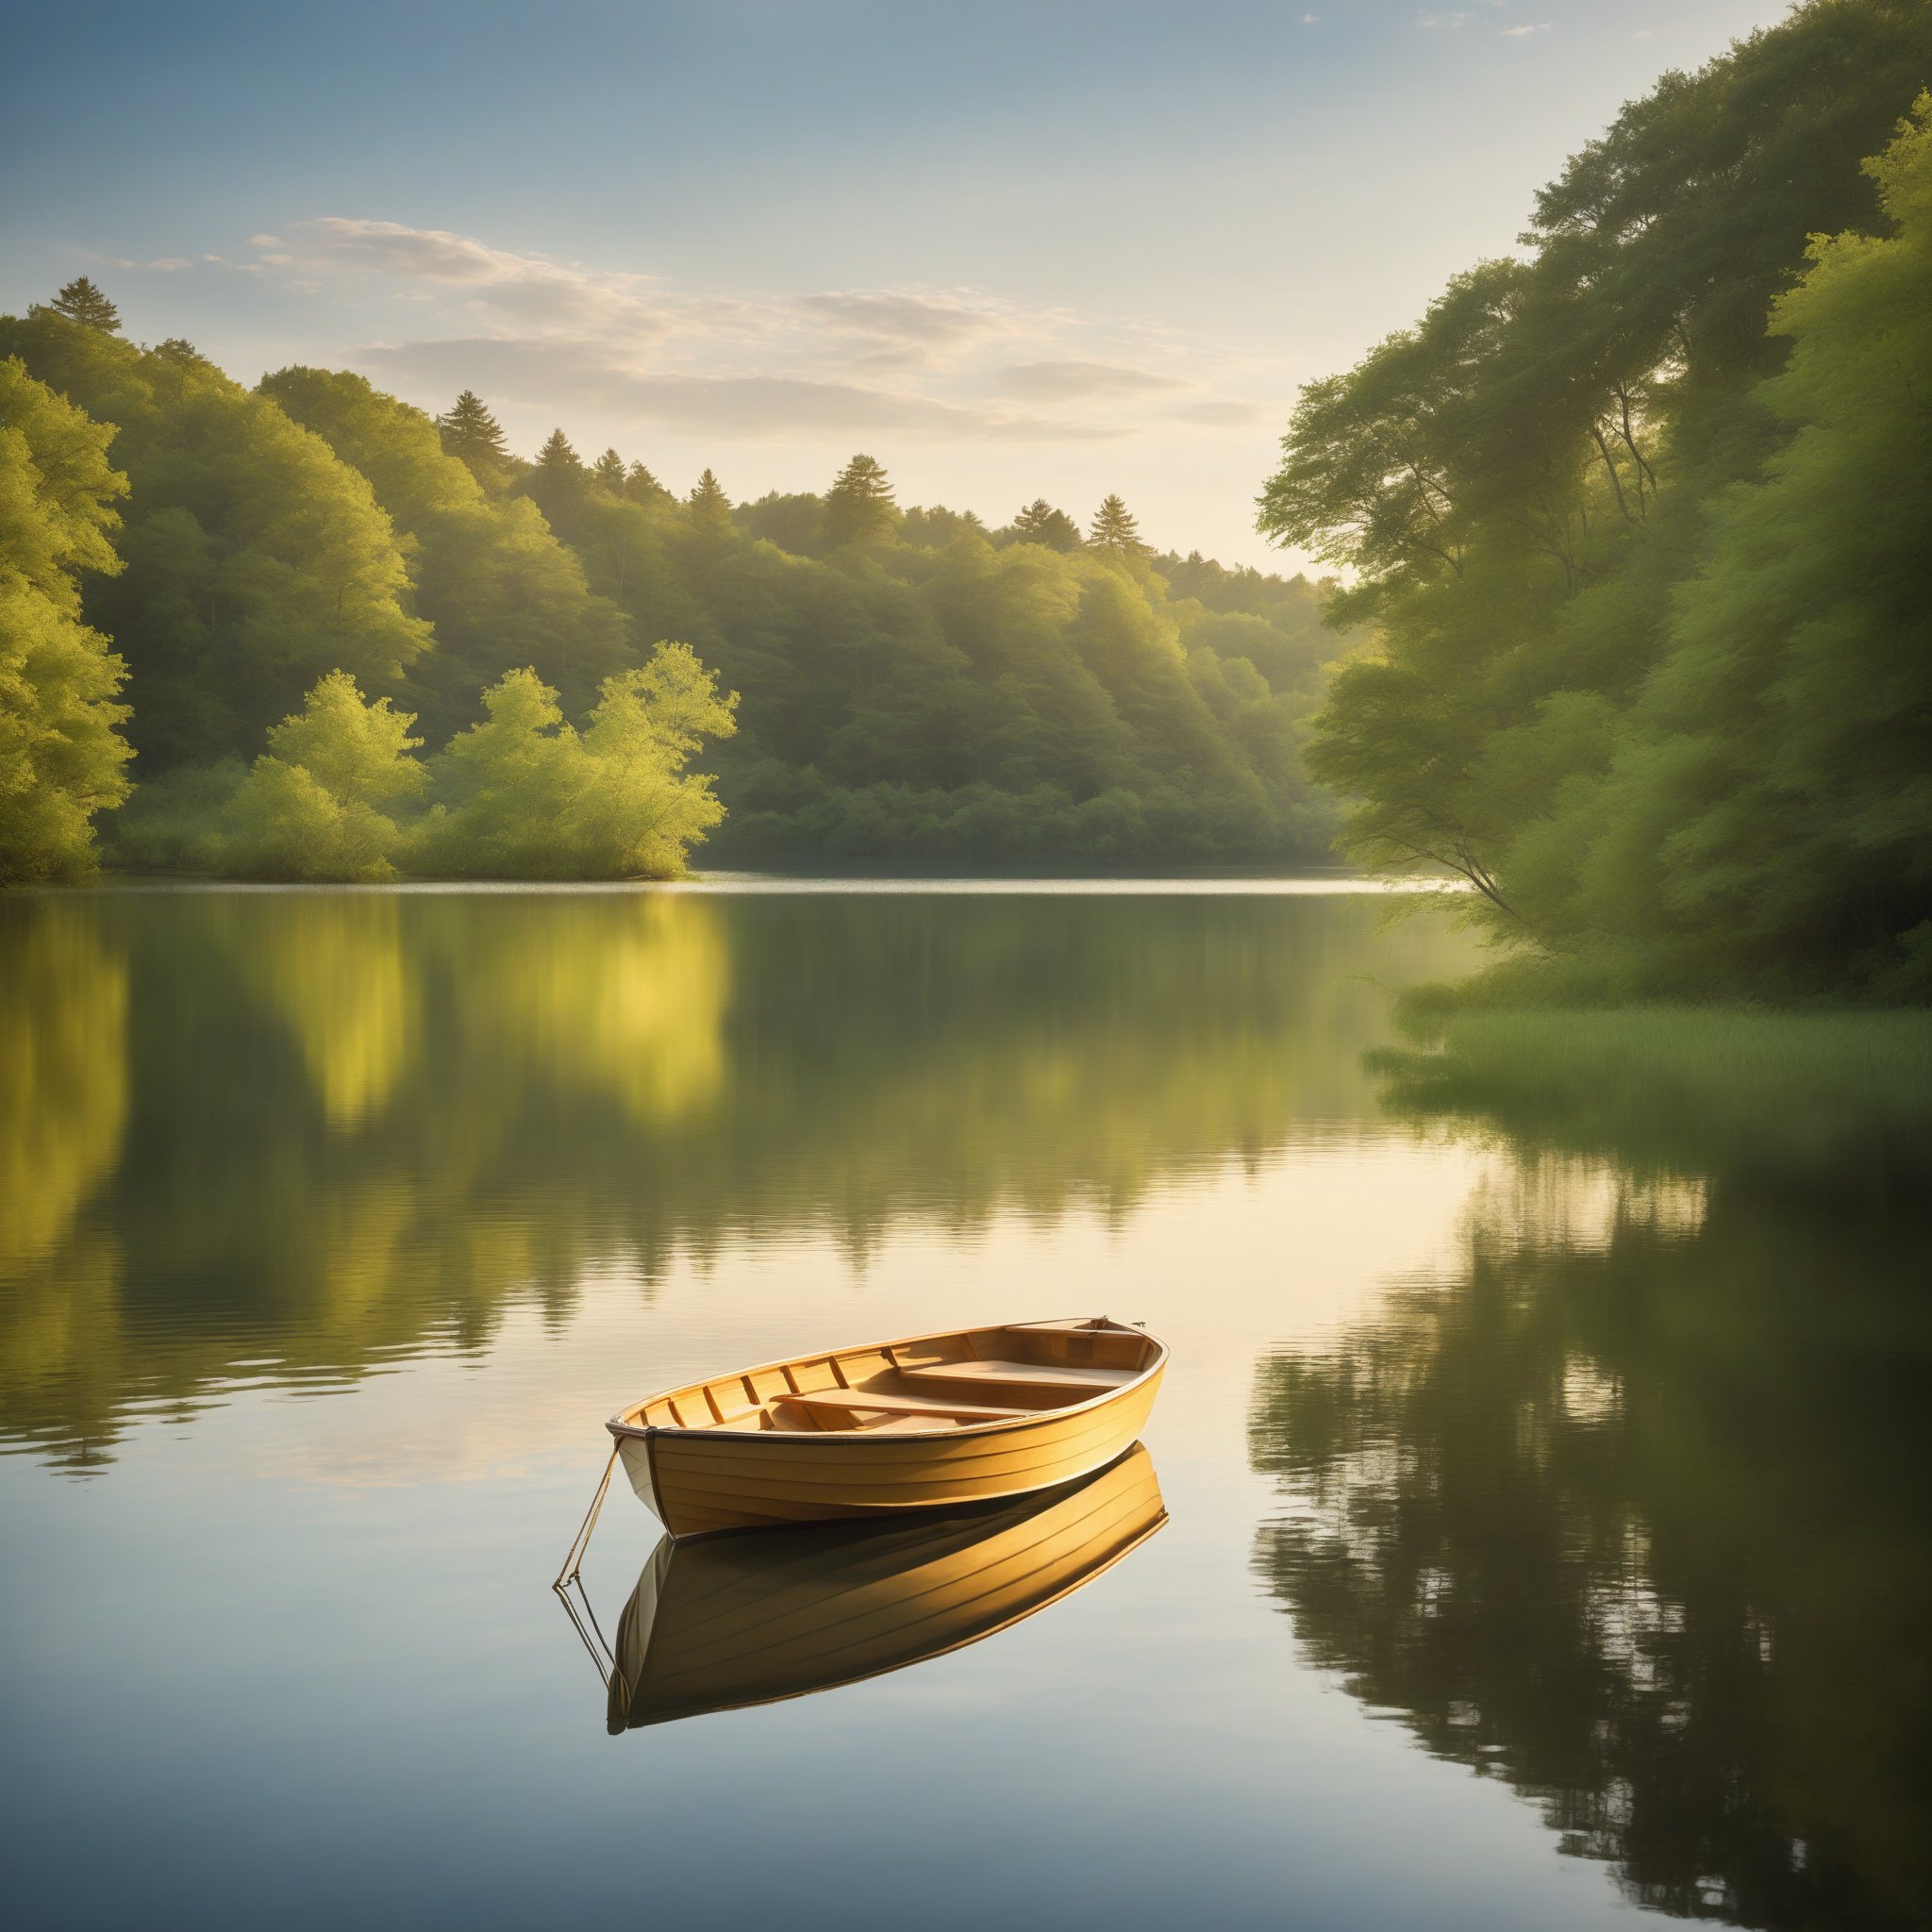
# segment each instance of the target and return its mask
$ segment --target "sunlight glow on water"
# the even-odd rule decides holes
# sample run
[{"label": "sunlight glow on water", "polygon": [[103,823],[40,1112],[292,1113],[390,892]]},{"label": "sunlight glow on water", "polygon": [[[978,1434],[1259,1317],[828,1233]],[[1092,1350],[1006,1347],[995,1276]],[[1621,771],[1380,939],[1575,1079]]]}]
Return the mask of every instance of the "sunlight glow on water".
[{"label": "sunlight glow on water", "polygon": [[[1906,1762],[1921,1710],[1900,1694],[1932,1551],[1917,1490],[1925,1336],[1888,1298],[1925,1243],[1888,1208],[1752,1196],[1722,1168],[1667,1171],[1447,1113],[1391,1114],[1363,1053],[1389,1042],[1388,988],[1461,969],[1467,944],[1428,918],[1387,931],[1365,895],[1265,885],[854,890],[591,892],[114,891],[0,902],[0,1515],[5,1894],[31,1924],[230,1924],[403,1916],[505,1926],[583,1910],[687,1917],[749,1876],[797,1899],[838,1893],[842,1925],[985,1922],[1139,1926],[1233,1924],[1579,1926],[1646,1907],[1767,1924],[1889,1923],[1924,1882]],[[970,1322],[1101,1311],[1149,1324],[1174,1354],[1146,1441],[1169,1523],[1110,1569],[984,1642],[824,1694],[607,1737],[605,1690],[546,1587],[603,1465],[603,1418],[650,1389],[793,1351]],[[608,1635],[651,1558],[657,1527],[626,1493],[612,1495],[584,1567],[585,1597]]]}]

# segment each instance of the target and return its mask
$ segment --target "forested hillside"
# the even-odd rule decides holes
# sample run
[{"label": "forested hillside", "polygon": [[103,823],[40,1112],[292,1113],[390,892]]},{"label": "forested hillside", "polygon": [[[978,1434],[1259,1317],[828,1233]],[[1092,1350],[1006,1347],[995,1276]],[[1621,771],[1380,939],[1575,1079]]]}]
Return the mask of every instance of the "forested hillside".
[{"label": "forested hillside", "polygon": [[[711,862],[829,856],[963,862],[1123,862],[1186,858],[1318,858],[1327,852],[1332,813],[1301,769],[1302,728],[1343,639],[1321,625],[1317,587],[1191,558],[1154,558],[1121,499],[1108,497],[1086,530],[1042,501],[994,531],[968,513],[898,507],[884,469],[857,456],[821,495],[769,496],[735,508],[708,469],[682,499],[612,449],[588,461],[558,431],[530,462],[513,457],[486,404],[467,391],[436,420],[346,373],[290,366],[245,390],[180,341],[142,349],[123,338],[114,306],[85,278],[0,330],[5,365],[107,445],[93,553],[75,557],[64,594],[94,639],[99,721],[133,745],[133,799],[99,826],[110,862],[277,875],[381,877],[402,871],[564,876],[679,869],[689,844],[716,826]],[[71,872],[90,856],[83,829],[7,861],[13,877]],[[112,806],[125,787],[114,765],[92,806]]]},{"label": "forested hillside", "polygon": [[1261,503],[1260,526],[1353,574],[1334,614],[1377,627],[1382,648],[1342,669],[1310,749],[1313,772],[1356,799],[1344,838],[1357,856],[1382,869],[1460,873],[1497,936],[1525,943],[1533,964],[1504,983],[1566,993],[1932,996],[1932,9],[1914,0],[1819,0],[1692,75],[1670,75],[1539,195],[1524,256],[1479,264],[1353,370],[1307,389]]}]

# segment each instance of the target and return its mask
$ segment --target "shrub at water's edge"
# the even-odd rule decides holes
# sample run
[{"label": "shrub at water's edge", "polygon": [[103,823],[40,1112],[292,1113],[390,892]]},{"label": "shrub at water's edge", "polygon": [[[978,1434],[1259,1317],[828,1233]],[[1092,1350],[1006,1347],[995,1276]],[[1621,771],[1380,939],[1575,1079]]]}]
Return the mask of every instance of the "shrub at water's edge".
[{"label": "shrub at water's edge", "polygon": [[347,672],[334,671],[315,684],[302,708],[269,732],[269,749],[250,766],[187,767],[137,793],[115,843],[123,862],[257,879],[383,883],[406,872],[442,877],[591,879],[679,877],[690,848],[724,815],[708,776],[683,769],[707,741],[730,735],[737,702],[684,644],[660,643],[646,666],[608,677],[581,734],[564,719],[554,692],[528,668],[508,674],[483,696],[487,716],[425,764],[416,757],[415,716],[365,697]]},{"label": "shrub at water's edge", "polygon": [[718,693],[715,679],[684,643],[662,643],[647,666],[608,678],[581,735],[563,719],[553,691],[530,669],[510,673],[484,696],[489,719],[457,737],[430,767],[438,801],[411,836],[411,852],[419,869],[447,876],[614,878],[630,876],[671,877],[684,874],[687,851],[724,817],[709,776],[683,770],[705,741],[733,733],[738,695]]}]

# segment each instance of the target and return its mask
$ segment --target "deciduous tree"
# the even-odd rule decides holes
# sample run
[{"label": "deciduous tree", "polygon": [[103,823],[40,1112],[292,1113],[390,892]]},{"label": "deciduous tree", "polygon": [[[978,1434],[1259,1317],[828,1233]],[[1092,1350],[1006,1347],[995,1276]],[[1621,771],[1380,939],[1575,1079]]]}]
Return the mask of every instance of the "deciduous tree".
[{"label": "deciduous tree", "polygon": [[110,575],[122,568],[110,541],[121,521],[115,507],[128,486],[107,458],[112,432],[31,377],[18,358],[0,359],[0,883],[78,875],[94,864],[93,815],[119,803],[129,790],[124,768],[132,752],[118,729],[129,712],[117,699],[125,673],[108,638],[82,621],[81,573]]}]

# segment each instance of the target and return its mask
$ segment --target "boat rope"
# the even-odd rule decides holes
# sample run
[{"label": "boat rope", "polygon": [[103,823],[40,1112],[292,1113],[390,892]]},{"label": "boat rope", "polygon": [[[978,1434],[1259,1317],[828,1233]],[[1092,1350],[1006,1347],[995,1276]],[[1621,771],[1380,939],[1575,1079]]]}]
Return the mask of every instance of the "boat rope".
[{"label": "boat rope", "polygon": [[[616,1662],[602,1637],[579,1578],[575,1582],[576,1595],[575,1599],[569,1587],[557,1588],[556,1593],[563,1605],[575,1629],[608,1689]],[[578,1598],[583,1605],[579,1610]],[[593,1642],[592,1630],[597,1638]]]},{"label": "boat rope", "polygon": [[552,1587],[559,1593],[563,1592],[568,1583],[576,1577],[606,1496],[619,1451],[614,1445],[589,1511]]}]

